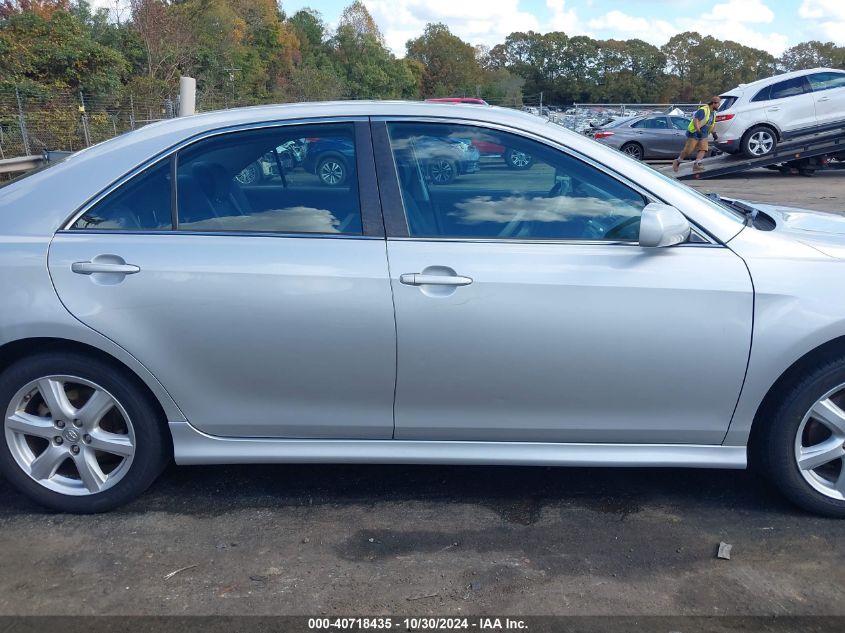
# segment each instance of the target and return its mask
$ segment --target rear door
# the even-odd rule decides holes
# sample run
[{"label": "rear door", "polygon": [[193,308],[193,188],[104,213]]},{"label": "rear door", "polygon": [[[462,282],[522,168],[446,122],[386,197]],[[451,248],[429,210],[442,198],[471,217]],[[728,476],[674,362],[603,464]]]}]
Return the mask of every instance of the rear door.
[{"label": "rear door", "polygon": [[775,124],[783,133],[792,134],[804,130],[809,130],[816,126],[816,114],[814,97],[806,77],[802,76],[789,79],[773,84],[767,93],[766,114],[768,120]]},{"label": "rear door", "polygon": [[833,124],[840,122],[845,126],[845,72],[839,71],[827,71],[812,74],[808,77],[813,93],[817,122],[820,126]]},{"label": "rear door", "polygon": [[[374,124],[397,325],[396,439],[431,440],[719,444],[726,432],[742,384],[750,346],[753,296],[749,274],[742,260],[728,248],[702,240],[669,248],[645,249],[637,245],[640,213],[648,199],[630,183],[568,153],[532,139],[479,126],[429,122],[397,121]],[[496,164],[438,186],[427,177],[419,150],[427,137],[449,137],[485,140],[521,150],[535,158],[532,168],[518,171]]]},{"label": "rear door", "polygon": [[[48,266],[61,300],[76,317],[130,351],[160,380],[193,425],[210,434],[225,436],[320,438],[388,438],[392,437],[395,345],[393,310],[368,123],[351,121],[268,127],[211,136],[192,144],[126,182],[87,209],[52,241]],[[278,148],[293,138],[332,139],[352,146],[346,171],[329,185],[303,166],[276,160]]]}]

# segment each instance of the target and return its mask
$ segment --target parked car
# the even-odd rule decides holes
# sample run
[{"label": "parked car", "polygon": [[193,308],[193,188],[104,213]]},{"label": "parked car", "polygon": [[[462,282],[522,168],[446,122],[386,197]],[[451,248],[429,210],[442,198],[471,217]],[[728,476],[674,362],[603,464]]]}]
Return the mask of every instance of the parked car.
[{"label": "parked car", "polygon": [[451,184],[459,175],[475,173],[479,170],[480,154],[471,139],[426,136],[415,140],[414,151],[419,161],[419,165],[429,182],[438,185],[444,185]]},{"label": "parked car", "polygon": [[741,85],[721,96],[722,103],[716,118],[719,150],[731,153],[741,153],[751,158],[764,156],[775,151],[779,142],[804,135],[823,132],[845,126],[845,71],[826,67],[787,73]]},{"label": "parked car", "polygon": [[601,143],[620,150],[638,160],[668,158],[674,158],[678,156],[686,141],[686,133],[690,119],[683,116],[659,114],[642,115],[614,121],[591,132],[591,136]]},{"label": "parked car", "polygon": [[430,98],[426,99],[426,102],[433,103],[452,103],[461,104],[484,105],[489,105],[484,99],[469,97],[442,97],[440,98]]},{"label": "parked car", "polygon": [[307,139],[307,148],[302,165],[307,172],[315,174],[323,185],[335,187],[345,185],[355,170],[354,147],[352,138],[330,137],[328,138],[315,138]]},{"label": "parked car", "polygon": [[[4,412],[0,467],[8,482],[37,502],[65,512],[103,512],[142,494],[172,458],[179,464],[316,462],[627,466],[762,468],[791,500],[816,513],[845,517],[845,294],[837,292],[845,271],[845,220],[838,215],[703,196],[610,148],[529,115],[497,108],[408,103],[350,102],[236,109],[167,121],[116,137],[0,188],[0,408]],[[349,169],[342,186],[314,187],[274,179],[259,187],[240,184],[237,174],[280,143],[297,138],[331,139]],[[469,177],[457,187],[435,187],[428,171],[430,150],[481,136],[534,157],[532,170],[501,170],[495,178]]]},{"label": "parked car", "polygon": [[265,179],[279,176],[279,164],[286,173],[291,171],[303,162],[305,151],[305,139],[296,139],[287,142],[275,148],[275,153],[271,151],[243,169],[237,177],[238,181],[242,184],[247,185],[259,183]]},{"label": "parked car", "polygon": [[479,152],[481,156],[494,157],[500,157],[509,168],[514,169],[530,169],[533,164],[533,157],[522,151],[512,148],[508,148],[502,145],[483,139],[473,139],[472,143]]}]

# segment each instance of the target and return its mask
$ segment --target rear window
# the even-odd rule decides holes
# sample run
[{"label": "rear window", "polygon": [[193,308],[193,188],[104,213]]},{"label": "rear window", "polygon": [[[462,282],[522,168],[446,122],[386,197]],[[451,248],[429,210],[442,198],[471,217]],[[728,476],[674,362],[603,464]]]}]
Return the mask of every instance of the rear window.
[{"label": "rear window", "polygon": [[718,111],[722,112],[729,109],[737,101],[738,97],[730,95],[725,95],[721,96],[720,95],[721,103]]},{"label": "rear window", "polygon": [[771,86],[767,86],[761,90],[750,100],[753,102],[768,101],[770,97]]}]

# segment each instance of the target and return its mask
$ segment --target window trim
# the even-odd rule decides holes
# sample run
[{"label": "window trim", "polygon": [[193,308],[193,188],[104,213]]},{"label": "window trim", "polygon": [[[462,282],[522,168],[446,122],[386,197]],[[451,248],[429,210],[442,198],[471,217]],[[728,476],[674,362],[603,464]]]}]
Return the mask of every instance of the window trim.
[{"label": "window trim", "polygon": [[[184,139],[141,163],[96,194],[75,211],[56,233],[66,234],[85,234],[182,235],[259,236],[300,237],[304,236],[323,237],[370,238],[385,239],[385,232],[372,142],[368,116],[351,116],[347,117],[322,117],[269,121],[243,124],[204,131]],[[330,123],[344,123],[353,125],[356,148],[356,176],[358,180],[358,193],[362,224],[362,234],[313,233],[245,231],[178,231],[178,208],[177,185],[175,175],[178,164],[178,152],[206,139],[245,131]],[[165,160],[170,160],[171,188],[171,228],[157,231],[148,230],[72,229],[77,220],[98,203],[139,174]]]},{"label": "window trim", "polygon": [[[491,237],[410,236],[407,221],[407,216],[400,190],[398,174],[386,124],[396,122],[427,123],[465,125],[489,129],[512,134],[540,143],[582,162],[644,196],[648,203],[656,202],[665,204],[665,201],[616,171],[581,153],[557,142],[528,131],[501,124],[467,119],[398,115],[371,117],[373,147],[376,153],[376,163],[382,201],[387,240],[416,241],[475,242],[521,244],[554,244],[626,246],[637,245],[637,241],[621,241],[554,239],[530,239]],[[724,247],[705,230],[688,218],[692,231],[705,241],[698,243],[690,242],[677,246],[706,247]]]}]

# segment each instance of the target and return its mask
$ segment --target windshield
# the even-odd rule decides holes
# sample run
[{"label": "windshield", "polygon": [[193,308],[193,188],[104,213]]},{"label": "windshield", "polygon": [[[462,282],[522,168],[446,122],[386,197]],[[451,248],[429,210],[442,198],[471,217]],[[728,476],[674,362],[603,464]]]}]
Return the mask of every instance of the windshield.
[{"label": "windshield", "polygon": [[[725,203],[715,201],[704,194],[691,187],[685,187],[688,191],[707,203],[712,208],[717,211],[722,215],[732,219],[743,224],[745,223],[745,215]],[[682,184],[676,179],[666,175],[656,169],[653,169],[654,173],[666,181],[672,183],[677,186]],[[625,155],[625,157],[641,164],[638,160]]]}]

